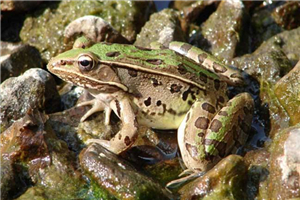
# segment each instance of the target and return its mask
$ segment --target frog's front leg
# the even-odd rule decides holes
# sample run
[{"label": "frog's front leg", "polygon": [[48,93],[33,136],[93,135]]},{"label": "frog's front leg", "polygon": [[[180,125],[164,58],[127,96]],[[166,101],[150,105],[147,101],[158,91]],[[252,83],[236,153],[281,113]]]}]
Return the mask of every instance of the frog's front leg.
[{"label": "frog's front leg", "polygon": [[119,132],[110,140],[92,139],[87,141],[88,143],[93,142],[95,142],[100,144],[109,150],[117,154],[118,154],[124,151],[132,146],[137,138],[137,134],[138,124],[135,114],[128,99],[126,97],[119,100],[117,99],[111,101],[110,104],[111,109],[112,109],[121,120],[122,122],[122,126]]},{"label": "frog's front leg", "polygon": [[243,93],[238,95],[229,101],[227,103],[221,110],[217,111],[213,105],[208,102],[201,101],[195,102],[191,109],[187,114],[184,120],[178,130],[178,141],[183,160],[186,166],[190,169],[201,171],[206,171],[213,167],[220,159],[237,150],[237,147],[244,145],[247,139],[248,135],[247,133],[251,125],[253,109],[254,105],[253,100],[248,93]]},{"label": "frog's front leg", "polygon": [[85,121],[88,117],[97,112],[103,111],[104,109],[105,113],[105,125],[109,125],[110,118],[111,112],[111,108],[105,104],[105,103],[100,100],[96,98],[89,101],[86,101],[78,104],[77,107],[83,106],[90,105],[93,107],[87,112],[86,112],[84,116],[80,119],[81,122]]}]

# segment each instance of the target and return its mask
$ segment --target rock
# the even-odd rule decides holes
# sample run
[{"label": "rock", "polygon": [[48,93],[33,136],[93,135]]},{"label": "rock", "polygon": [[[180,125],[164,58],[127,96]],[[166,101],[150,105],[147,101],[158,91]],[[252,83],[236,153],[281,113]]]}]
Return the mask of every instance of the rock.
[{"label": "rock", "polygon": [[210,47],[209,50],[211,53],[222,61],[230,61],[236,54],[236,50],[241,36],[243,20],[245,13],[244,7],[242,2],[233,0],[228,1],[222,0],[216,11],[209,17],[207,21],[205,21],[202,27],[201,33],[203,37],[203,41]]},{"label": "rock", "polygon": [[277,82],[274,88],[274,92],[277,98],[281,105],[287,113],[290,119],[290,125],[295,125],[300,122],[300,107],[299,105],[300,97],[298,94],[298,89],[300,93],[300,77],[299,79],[300,71],[300,60],[297,65],[287,74]]},{"label": "rock", "polygon": [[13,44],[11,43],[1,42],[1,58],[0,62],[1,66],[1,80],[2,82],[8,78],[18,76],[30,68],[41,68],[43,67],[41,57],[38,50],[35,48],[29,45]]},{"label": "rock", "polygon": [[221,160],[215,167],[210,170],[204,175],[189,183],[182,187],[179,191],[180,195],[180,199],[186,199],[184,200],[193,199],[199,199],[203,200],[216,199],[246,199],[245,192],[246,189],[245,184],[246,179],[247,167],[243,160],[242,156],[234,155],[229,155],[229,156]]},{"label": "rock", "polygon": [[76,19],[88,15],[92,15],[101,17],[114,27],[120,33],[131,42],[133,42],[136,36],[137,32],[139,32],[142,26],[154,10],[154,6],[153,2],[123,1],[77,1],[65,0],[67,1],[56,2],[52,2],[45,7],[41,8],[31,15],[26,18],[25,22],[20,34],[22,41],[36,47],[41,52],[44,62],[48,62],[50,58],[65,50],[63,43],[63,35],[65,27],[71,22]]},{"label": "rock", "polygon": [[191,23],[198,23],[205,20],[206,18],[206,14],[202,15],[205,11],[206,8],[217,1],[213,0],[202,1],[182,1],[174,0],[176,1],[171,1],[170,6],[172,8],[176,9],[180,11],[182,17],[181,22],[181,26],[184,32],[187,33],[189,32],[189,28],[192,27],[194,28],[194,24]]},{"label": "rock", "polygon": [[1,111],[0,120],[2,121],[1,126],[2,131],[6,129],[13,121],[18,119],[22,117],[27,113],[29,109],[37,109],[46,110],[47,113],[57,111],[60,107],[60,98],[56,89],[55,81],[49,73],[41,69],[33,69],[27,70],[24,74],[18,77],[14,77],[10,78],[3,82],[0,86],[1,91],[0,95],[1,103]]},{"label": "rock", "polygon": [[266,188],[268,196],[268,199],[287,199],[300,198],[300,143],[299,145],[300,137],[300,129],[298,125],[284,130],[278,133],[270,148],[271,155],[270,160],[270,176],[268,182],[268,188]]},{"label": "rock", "polygon": [[182,31],[180,27],[180,25],[178,13],[170,9],[165,9],[161,11],[152,15],[151,16],[149,21],[147,22],[138,35],[136,40],[134,44],[141,47],[150,48],[150,44],[151,42],[155,42],[157,41],[167,46],[171,41],[185,41],[183,32]]},{"label": "rock", "polygon": [[91,41],[96,43],[105,41],[111,43],[121,43],[126,44],[130,42],[125,38],[118,32],[108,23],[100,17],[93,16],[89,15],[91,16],[87,16],[81,17],[73,21],[66,27],[64,32],[65,40],[64,42],[68,44],[70,39],[71,40],[75,41],[78,37],[79,35],[83,35]]},{"label": "rock", "polygon": [[299,13],[300,9],[300,2],[296,1],[291,1],[293,2],[286,2],[282,5],[278,7],[272,12],[272,16],[277,24],[281,26],[283,28],[287,30],[291,30],[291,29],[299,27],[300,23],[300,17]]},{"label": "rock", "polygon": [[263,189],[268,187],[267,183],[268,185],[267,179],[269,175],[269,163],[270,153],[264,149],[259,149],[261,150],[255,150],[248,152],[247,153],[244,158],[245,162],[249,167],[248,166],[247,181],[247,193],[248,199],[268,199],[263,197],[266,195],[262,192],[265,190]]},{"label": "rock", "polygon": [[110,152],[100,145],[98,144],[91,144],[87,149],[82,151],[80,155],[80,162],[81,166],[91,179],[97,183],[99,187],[103,188],[105,190],[111,195],[119,199],[169,199],[169,198],[166,192],[160,185],[156,183],[146,176],[140,173],[126,161],[121,159],[116,155]]},{"label": "rock", "polygon": [[252,34],[251,38],[252,42],[252,49],[255,49],[254,50],[258,47],[265,41],[266,41],[275,35],[283,31],[284,31],[284,29],[276,23],[272,15],[272,12],[274,12],[275,8],[280,6],[285,3],[281,1],[276,1],[272,2],[266,3],[254,10],[251,19]]},{"label": "rock", "polygon": [[26,11],[30,10],[34,8],[42,2],[40,1],[26,1],[18,0],[20,1],[8,0],[4,0],[6,1],[1,1],[1,11],[11,11],[15,12]]},{"label": "rock", "polygon": [[[18,187],[9,189],[15,189],[14,193],[15,197],[23,190],[33,185],[43,191],[43,197],[47,199],[65,199],[76,198],[78,193],[78,188],[83,187],[84,183],[82,178],[77,170],[75,161],[77,161],[73,153],[69,151],[65,142],[57,139],[57,138],[46,122],[47,116],[41,113],[37,110],[32,110],[30,114],[25,116],[17,121],[9,128],[0,135],[1,143],[1,156],[5,155],[9,157],[13,169],[18,171],[14,175],[14,179],[21,178],[23,183],[28,183],[27,185],[17,184]],[[11,184],[6,187],[12,187],[14,184]],[[27,199],[31,196],[27,195]],[[32,195],[31,199],[35,199]]]},{"label": "rock", "polygon": [[271,85],[275,84],[278,80],[292,68],[292,64],[280,47],[275,45],[270,47],[266,52],[260,48],[251,54],[247,54],[241,57],[237,57],[233,59],[233,65],[240,69],[244,70],[247,73],[255,78],[259,82],[265,81],[271,84]]}]

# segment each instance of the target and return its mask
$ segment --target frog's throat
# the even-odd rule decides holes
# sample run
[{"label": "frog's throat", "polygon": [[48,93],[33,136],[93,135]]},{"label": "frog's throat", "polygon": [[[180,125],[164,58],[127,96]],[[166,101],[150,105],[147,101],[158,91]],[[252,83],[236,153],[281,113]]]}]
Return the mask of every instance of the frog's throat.
[{"label": "frog's throat", "polygon": [[115,65],[116,66],[124,68],[134,69],[138,71],[142,71],[147,73],[151,73],[165,76],[177,79],[189,84],[191,84],[201,89],[206,89],[204,85],[201,85],[195,82],[188,79],[165,72],[160,71],[158,70],[146,68],[141,67],[137,65],[130,64],[117,62],[113,61],[108,61],[100,60],[97,62],[111,66]]},{"label": "frog's throat", "polygon": [[[64,73],[54,73],[56,74],[74,74],[82,79],[86,79],[90,82],[88,84],[80,83],[80,81],[79,79],[77,83],[74,84],[77,85],[78,85],[82,87],[87,87],[91,89],[98,89],[97,85],[108,85],[117,87],[121,89],[126,92],[128,91],[128,88],[124,85],[120,83],[114,82],[104,81],[98,80],[94,78],[82,75],[81,73],[74,72],[70,73],[70,71],[64,69],[59,67],[55,67],[55,66],[51,69],[54,71],[59,71]],[[72,79],[72,75],[68,78],[65,77],[69,75],[57,75],[63,79]],[[94,85],[96,86],[93,86]]]}]

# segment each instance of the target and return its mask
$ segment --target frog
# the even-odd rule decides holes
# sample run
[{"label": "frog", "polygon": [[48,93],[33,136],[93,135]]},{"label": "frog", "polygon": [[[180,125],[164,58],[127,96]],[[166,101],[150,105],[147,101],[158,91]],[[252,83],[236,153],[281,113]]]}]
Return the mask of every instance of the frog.
[{"label": "frog", "polygon": [[240,71],[223,64],[214,57],[198,48],[186,43],[173,41],[168,46],[154,44],[152,48],[146,48],[128,44],[106,43],[93,43],[78,39],[75,43],[73,49],[63,52],[50,60],[47,67],[50,72],[64,80],[86,89],[95,99],[79,104],[78,106],[89,105],[93,106],[80,120],[85,121],[94,113],[104,111],[105,115],[104,124],[109,125],[111,112],[115,113],[122,123],[120,130],[116,135],[109,140],[93,139],[89,142],[97,142],[115,154],[120,154],[133,146],[138,136],[138,130],[140,126],[163,130],[177,129],[177,140],[182,159],[187,169],[193,171],[206,171],[210,169],[225,156],[235,152],[246,143],[251,125],[254,104],[251,95],[245,92],[228,99],[228,86],[235,86],[243,84],[243,78]]}]

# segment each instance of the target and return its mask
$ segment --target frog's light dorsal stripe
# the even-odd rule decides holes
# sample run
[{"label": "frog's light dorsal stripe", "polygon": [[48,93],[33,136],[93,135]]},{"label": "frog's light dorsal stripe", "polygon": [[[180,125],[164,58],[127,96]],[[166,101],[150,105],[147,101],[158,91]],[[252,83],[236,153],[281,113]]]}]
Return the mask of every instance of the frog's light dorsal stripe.
[{"label": "frog's light dorsal stripe", "polygon": [[[85,78],[97,83],[101,84],[102,85],[108,85],[115,86],[125,91],[128,91],[128,88],[124,85],[120,83],[114,82],[101,81],[93,78],[92,77],[84,76],[83,74],[72,71],[72,74],[76,74],[77,76]],[[71,73],[69,71],[62,68],[57,67],[53,67],[53,71],[54,70],[60,71],[65,73],[63,74],[66,74]],[[92,89],[96,89],[98,88],[94,88]],[[80,83],[77,84],[80,85]]]},{"label": "frog's light dorsal stripe", "polygon": [[160,71],[154,70],[155,69],[144,68],[137,65],[131,64],[115,61],[110,61],[100,60],[97,62],[102,63],[108,65],[116,65],[120,67],[126,67],[130,69],[134,69],[138,71],[149,72],[154,74],[163,75],[165,76],[174,78],[182,81],[193,85],[199,88],[204,90],[206,89],[204,86],[197,83],[188,79],[168,73]]}]

